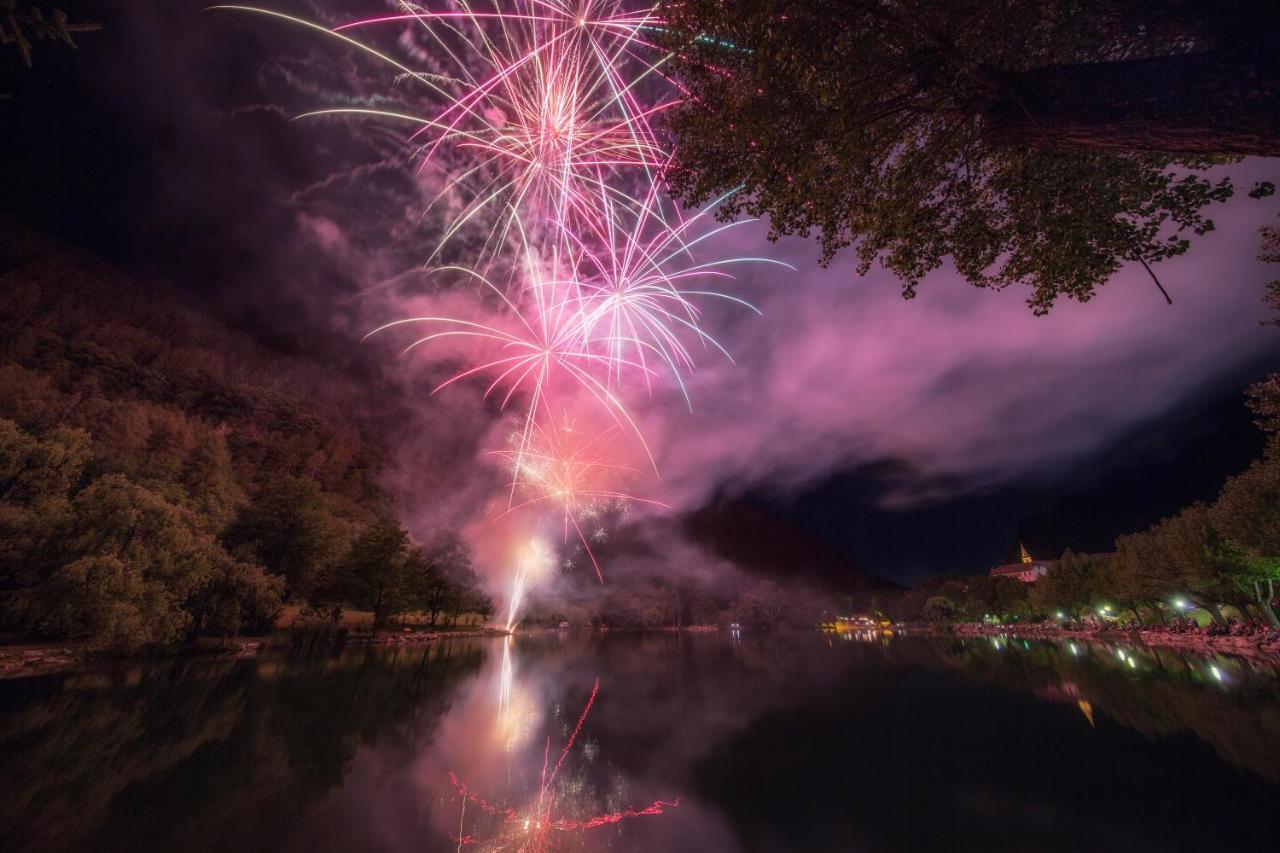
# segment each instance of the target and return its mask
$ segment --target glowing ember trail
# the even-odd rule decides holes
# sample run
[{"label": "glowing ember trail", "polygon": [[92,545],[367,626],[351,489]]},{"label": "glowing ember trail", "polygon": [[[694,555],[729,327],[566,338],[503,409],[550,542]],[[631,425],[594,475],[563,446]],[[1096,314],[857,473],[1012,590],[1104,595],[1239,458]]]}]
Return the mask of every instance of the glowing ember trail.
[{"label": "glowing ember trail", "polygon": [[508,632],[513,631],[517,623],[518,614],[529,585],[549,572],[554,560],[552,553],[545,543],[539,539],[534,539],[526,543],[518,556],[509,604],[508,617],[506,628]]},{"label": "glowing ember trail", "polygon": [[[414,167],[443,176],[443,186],[422,212],[448,207],[444,228],[425,263],[430,272],[475,285],[477,317],[438,314],[394,319],[369,334],[418,330],[404,350],[449,340],[473,345],[462,368],[439,383],[433,393],[465,380],[485,381],[485,397],[520,406],[523,427],[512,448],[495,452],[507,461],[512,473],[508,511],[551,509],[560,514],[566,546],[572,535],[586,550],[598,579],[604,578],[589,542],[604,530],[583,531],[612,509],[642,501],[624,488],[639,473],[625,466],[621,435],[645,456],[656,478],[658,466],[627,402],[670,382],[692,407],[687,382],[699,351],[730,356],[703,327],[706,300],[753,306],[722,290],[738,264],[778,262],[756,257],[703,258],[705,244],[739,223],[714,224],[710,217],[720,200],[690,217],[665,198],[662,175],[673,154],[654,123],[683,93],[662,71],[670,57],[649,38],[665,26],[654,5],[632,7],[621,0],[458,0],[435,10],[405,2],[399,12],[352,20],[332,29],[278,12],[244,6],[219,7],[262,15],[315,31],[387,70],[386,95],[311,112],[307,116],[342,116],[402,126]],[[553,413],[584,414],[583,405],[607,416],[599,437],[564,439]],[[532,576],[552,563],[548,553],[518,558],[507,623],[510,631]],[[438,262],[447,247],[465,245],[471,253],[467,265]],[[376,45],[395,37],[411,58],[401,61]]]}]

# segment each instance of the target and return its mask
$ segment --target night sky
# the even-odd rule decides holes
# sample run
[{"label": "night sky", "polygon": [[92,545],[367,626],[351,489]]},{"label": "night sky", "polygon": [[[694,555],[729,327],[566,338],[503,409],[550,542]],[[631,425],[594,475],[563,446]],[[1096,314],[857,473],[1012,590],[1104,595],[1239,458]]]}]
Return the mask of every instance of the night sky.
[{"label": "night sky", "polygon": [[[908,583],[938,571],[980,571],[1002,560],[1019,537],[1041,558],[1067,547],[1106,551],[1115,535],[1148,525],[1192,500],[1212,498],[1222,480],[1259,452],[1262,443],[1244,407],[1243,388],[1280,364],[1280,333],[1260,327],[1262,282],[1271,277],[1257,261],[1257,227],[1275,216],[1274,204],[1244,197],[1254,179],[1277,179],[1275,162],[1233,165],[1238,197],[1215,212],[1218,229],[1157,271],[1176,302],[1168,308],[1140,270],[1126,269],[1087,305],[1061,303],[1047,318],[1033,318],[1018,292],[978,292],[945,268],[931,276],[910,303],[883,271],[858,279],[848,258],[819,270],[817,246],[797,239],[769,245],[762,224],[737,231],[732,248],[789,260],[796,274],[754,269],[740,280],[741,292],[762,308],[765,317],[711,317],[736,364],[710,359],[691,384],[692,414],[674,399],[657,398],[642,415],[664,469],[663,498],[681,512],[728,495],[768,506],[826,539],[868,570]],[[341,125],[289,121],[332,90],[363,84],[362,70],[337,51],[277,25],[211,12],[184,2],[59,5],[106,28],[81,38],[78,52],[39,43],[31,71],[8,50],[0,63],[0,167],[4,212],[51,234],[86,246],[141,278],[159,280],[273,346],[304,352],[357,372],[380,369],[358,338],[392,309],[367,293],[414,262],[433,234],[410,223],[417,188],[404,178],[403,152],[388,135]],[[279,6],[314,18],[336,5],[289,2]],[[375,0],[348,6],[379,10]]]}]

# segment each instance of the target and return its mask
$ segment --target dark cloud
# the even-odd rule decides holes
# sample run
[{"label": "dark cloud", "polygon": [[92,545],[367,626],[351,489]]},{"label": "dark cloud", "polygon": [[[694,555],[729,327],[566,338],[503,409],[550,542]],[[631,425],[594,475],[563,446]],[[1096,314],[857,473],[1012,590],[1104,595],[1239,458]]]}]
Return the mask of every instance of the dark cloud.
[{"label": "dark cloud", "polygon": [[[903,507],[1063,471],[1280,346],[1275,331],[1260,327],[1262,267],[1257,261],[1257,228],[1273,211],[1243,196],[1217,211],[1218,229],[1198,242],[1189,255],[1161,265],[1160,274],[1176,301],[1167,307],[1139,267],[1126,268],[1089,303],[1061,302],[1048,317],[1033,317],[1014,291],[998,293],[970,288],[950,269],[933,274],[913,301],[902,301],[895,282],[881,272],[859,279],[846,259],[827,271],[815,267],[813,245],[792,239],[773,247],[773,255],[792,261],[800,272],[744,275],[740,289],[761,307],[765,317],[736,320],[720,336],[737,361],[701,371],[691,385],[694,413],[669,404],[653,415],[663,436],[661,455],[669,500],[695,507],[717,490],[794,492],[837,471],[892,460],[885,501]],[[737,251],[760,253],[765,228],[755,226],[734,236]],[[1233,171],[1241,184],[1267,172],[1268,163],[1245,163]]]}]

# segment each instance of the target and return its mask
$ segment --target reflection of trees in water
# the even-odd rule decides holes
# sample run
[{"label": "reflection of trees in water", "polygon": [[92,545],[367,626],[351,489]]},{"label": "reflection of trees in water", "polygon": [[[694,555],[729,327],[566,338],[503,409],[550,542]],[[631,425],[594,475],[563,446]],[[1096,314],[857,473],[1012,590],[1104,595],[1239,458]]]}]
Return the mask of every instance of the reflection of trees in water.
[{"label": "reflection of trees in water", "polygon": [[107,673],[60,676],[5,683],[0,689],[0,774],[6,789],[0,800],[0,834],[16,847],[47,850],[90,847],[95,838],[109,838],[116,847],[189,849],[211,846],[269,848],[296,824],[301,813],[342,780],[352,757],[364,746],[418,738],[438,724],[460,679],[480,669],[482,650],[476,645],[447,643],[391,652],[369,650],[338,658],[247,661],[231,663],[190,662]]},{"label": "reflection of trees in water", "polygon": [[1227,763],[1253,772],[1270,781],[1280,781],[1280,682],[1274,667],[1239,658],[1194,656],[1160,649],[1076,644],[1077,654],[1072,654],[1069,646],[1040,642],[1005,641],[1000,649],[987,639],[894,644],[895,658],[961,670],[967,678],[1032,691],[1043,697],[1059,695],[1072,702],[1086,700],[1093,710],[1152,739],[1190,733],[1210,745]]},{"label": "reflection of trees in water", "polygon": [[[830,660],[811,651],[812,634],[806,631],[796,635],[745,632],[738,646],[719,636],[666,632],[617,636],[610,640],[591,643],[581,671],[571,677],[578,679],[577,695],[589,687],[597,665],[608,707],[593,719],[591,735],[605,745],[597,773],[625,779],[662,779],[684,792],[689,784],[690,762],[705,753],[707,746],[746,728],[754,719],[771,710],[806,701],[806,696],[830,683]],[[609,810],[636,800],[633,794],[607,803]],[[671,796],[671,787],[650,791],[655,796]],[[878,657],[882,650],[868,648],[865,653]]]},{"label": "reflection of trees in water", "polygon": [[[380,761],[410,763],[447,711],[460,682],[479,670],[487,643],[449,643],[328,658],[227,663],[187,662],[147,668],[0,682],[0,835],[11,849],[84,849],[108,839],[116,849],[279,849],[307,821],[316,802],[342,783],[358,750],[378,744]],[[825,709],[834,684],[845,683],[862,701],[837,707],[877,711],[876,696],[892,687],[902,670],[920,667],[947,671],[980,685],[1033,693],[1048,701],[1088,701],[1099,724],[1109,719],[1153,739],[1188,732],[1213,747],[1224,761],[1274,781],[1280,771],[1280,686],[1273,670],[1255,672],[1241,659],[1199,657],[1164,651],[1078,645],[1079,658],[1065,646],[1035,642],[994,648],[989,640],[895,640],[888,646],[823,638],[744,634],[739,645],[720,637],[661,633],[619,636],[545,635],[517,640],[522,673],[550,685],[545,727],[529,747],[532,759],[515,763],[508,789],[484,791],[507,805],[525,803],[538,785],[547,736],[553,765],[599,675],[600,700],[556,782],[557,814],[565,819],[618,813],[699,789],[694,770],[714,744],[729,743],[774,711]],[[683,806],[674,819],[627,821],[626,840],[607,829],[617,849],[645,849],[643,841],[691,813]],[[459,825],[455,802],[446,798],[450,831]],[[468,806],[467,831],[480,819]],[[740,755],[734,755],[729,770],[741,771]],[[856,728],[861,717],[841,720]]]},{"label": "reflection of trees in water", "polygon": [[21,847],[69,846],[104,817],[113,798],[128,785],[184,761],[210,740],[225,739],[234,728],[245,701],[244,677],[221,666],[199,678],[186,678],[177,666],[171,674],[132,671],[111,676],[89,675],[40,679],[38,684],[16,682],[4,684],[5,715],[0,725],[0,775],[7,789],[0,801],[0,827]]}]

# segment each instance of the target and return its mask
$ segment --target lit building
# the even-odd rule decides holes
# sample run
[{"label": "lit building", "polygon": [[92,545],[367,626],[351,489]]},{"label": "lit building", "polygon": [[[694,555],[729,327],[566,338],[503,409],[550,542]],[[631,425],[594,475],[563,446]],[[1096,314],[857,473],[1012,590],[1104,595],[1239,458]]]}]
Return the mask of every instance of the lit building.
[{"label": "lit building", "polygon": [[989,575],[993,577],[1010,577],[1025,583],[1032,583],[1047,574],[1052,564],[1051,561],[1043,561],[1035,560],[1021,543],[1018,543],[1019,561],[1004,565],[998,566],[990,570]]}]

